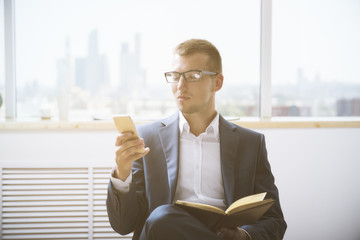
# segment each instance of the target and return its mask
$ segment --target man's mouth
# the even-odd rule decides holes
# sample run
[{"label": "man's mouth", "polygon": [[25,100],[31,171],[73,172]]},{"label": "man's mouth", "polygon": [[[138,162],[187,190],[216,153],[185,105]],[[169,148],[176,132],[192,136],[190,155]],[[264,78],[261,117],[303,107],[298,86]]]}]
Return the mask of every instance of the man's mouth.
[{"label": "man's mouth", "polygon": [[180,95],[176,98],[180,101],[184,101],[190,99],[190,97],[184,95]]}]

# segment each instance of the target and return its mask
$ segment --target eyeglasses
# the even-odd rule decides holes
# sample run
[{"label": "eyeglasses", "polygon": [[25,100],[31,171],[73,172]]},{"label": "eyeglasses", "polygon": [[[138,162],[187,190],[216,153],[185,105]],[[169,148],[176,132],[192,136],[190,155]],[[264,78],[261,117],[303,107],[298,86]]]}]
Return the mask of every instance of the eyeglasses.
[{"label": "eyeglasses", "polygon": [[166,81],[169,83],[178,83],[182,74],[187,83],[188,82],[193,82],[200,81],[202,77],[203,74],[210,75],[215,75],[219,73],[217,73],[208,71],[198,70],[188,70],[190,71],[182,72],[183,73],[174,71],[172,72],[166,72],[165,75]]}]

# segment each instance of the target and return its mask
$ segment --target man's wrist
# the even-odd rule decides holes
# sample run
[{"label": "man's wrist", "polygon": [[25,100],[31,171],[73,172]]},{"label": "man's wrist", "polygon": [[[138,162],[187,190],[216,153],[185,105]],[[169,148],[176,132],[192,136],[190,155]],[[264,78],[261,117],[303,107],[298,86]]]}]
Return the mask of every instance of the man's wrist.
[{"label": "man's wrist", "polygon": [[120,171],[118,167],[116,166],[114,170],[113,176],[116,178],[121,180],[124,181],[129,177],[130,174],[131,176],[131,169],[123,171]]}]

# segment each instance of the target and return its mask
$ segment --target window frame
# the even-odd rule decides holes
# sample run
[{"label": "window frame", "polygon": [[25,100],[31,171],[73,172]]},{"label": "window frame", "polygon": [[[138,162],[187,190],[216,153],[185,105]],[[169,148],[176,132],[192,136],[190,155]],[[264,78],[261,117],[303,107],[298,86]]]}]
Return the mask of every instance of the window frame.
[{"label": "window frame", "polygon": [[16,100],[16,71],[15,69],[16,65],[15,60],[16,60],[15,43],[15,0],[4,0],[4,29],[5,57],[5,64],[4,68],[5,72],[5,96],[4,100],[5,110],[5,118],[9,120],[15,120],[17,115]]}]

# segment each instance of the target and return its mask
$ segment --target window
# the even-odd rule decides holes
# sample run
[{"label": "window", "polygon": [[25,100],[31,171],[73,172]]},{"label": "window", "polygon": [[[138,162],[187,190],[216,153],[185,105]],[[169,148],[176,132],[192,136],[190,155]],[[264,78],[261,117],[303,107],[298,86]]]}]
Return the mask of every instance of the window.
[{"label": "window", "polygon": [[168,71],[173,47],[181,41],[191,38],[203,38],[209,40],[216,45],[222,55],[225,80],[223,89],[219,93],[217,99],[217,107],[222,114],[228,116],[257,116],[259,92],[260,1],[238,0],[215,1],[211,0],[192,1],[188,0],[178,2],[162,0],[149,1],[145,0],[130,1],[106,0],[51,1],[45,0],[16,0],[16,66],[18,118],[29,118],[49,115],[66,119],[68,111],[71,118],[95,118],[127,113],[140,118],[157,118],[174,113],[176,107],[163,75],[164,71]]},{"label": "window", "polygon": [[360,74],[359,70],[360,62],[360,4],[358,0],[331,1],[313,0],[298,0],[294,1],[280,0],[273,0],[272,69],[273,116],[360,116]]},{"label": "window", "polygon": [[[177,109],[162,74],[168,71],[172,48],[181,41],[191,38],[206,38],[219,48],[223,58],[225,81],[223,89],[218,93],[217,108],[224,116],[258,116],[259,109],[260,49],[260,1],[241,0],[211,1],[200,0],[195,2],[188,0],[176,2],[163,0],[148,1],[144,0],[130,1],[104,0],[76,1],[16,0],[16,59],[17,113],[19,119],[46,117],[75,119],[107,118],[113,114],[129,114],[138,118],[157,118],[169,115]],[[360,72],[356,70],[360,64],[360,49],[359,16],[360,4],[357,0],[335,1],[294,1],[272,0],[272,44],[271,48],[272,112],[272,116],[360,116]],[[4,99],[5,89],[4,78],[0,77],[0,92]],[[0,110],[0,119],[5,116],[4,105]],[[0,67],[0,76],[4,76],[4,69]],[[4,66],[4,59],[0,58],[0,66]]]}]

